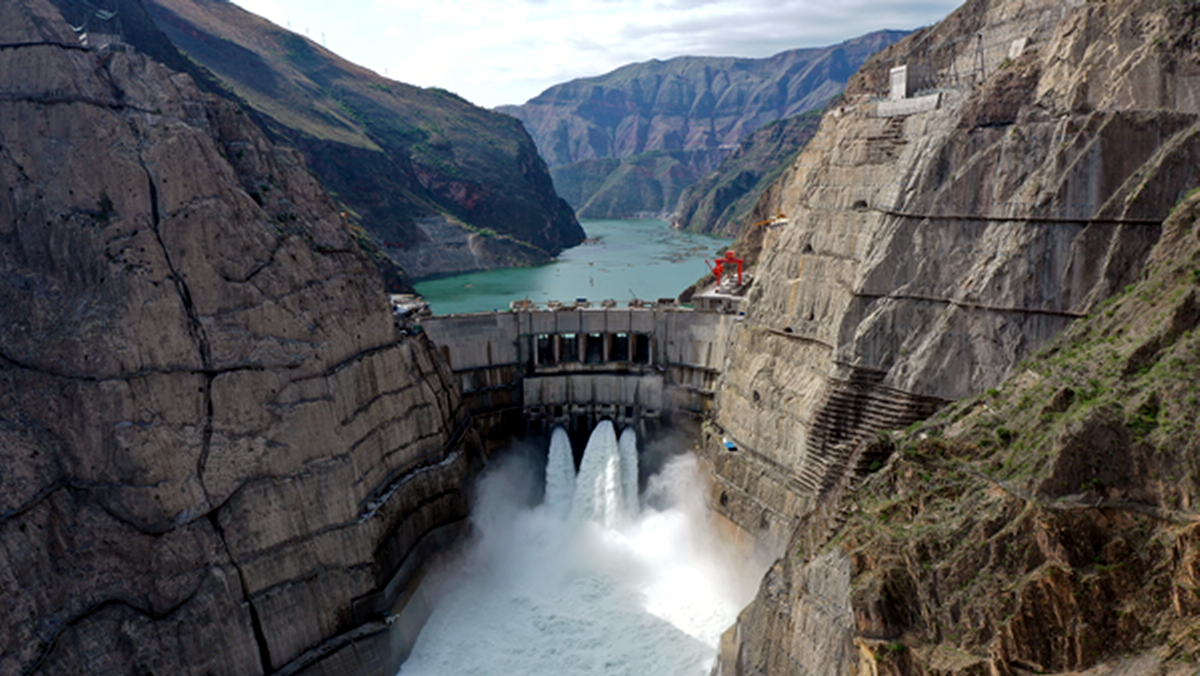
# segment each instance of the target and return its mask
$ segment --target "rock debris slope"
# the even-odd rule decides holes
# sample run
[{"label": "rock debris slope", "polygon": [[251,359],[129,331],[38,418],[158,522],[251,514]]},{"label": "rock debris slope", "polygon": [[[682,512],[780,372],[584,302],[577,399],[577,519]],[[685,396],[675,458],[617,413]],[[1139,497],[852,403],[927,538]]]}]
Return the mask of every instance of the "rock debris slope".
[{"label": "rock debris slope", "polygon": [[[858,663],[852,639],[867,632],[850,594],[852,581],[869,559],[846,560],[843,548],[819,549],[846,516],[837,507],[858,478],[887,460],[888,452],[869,445],[878,430],[900,428],[927,416],[946,402],[999,386],[1018,364],[1104,300],[1140,278],[1169,211],[1200,180],[1200,72],[1195,45],[1198,10],[1181,2],[1018,2],[970,1],[937,26],[919,32],[869,60],[803,153],[759,201],[753,220],[784,212],[791,223],[767,231],[746,318],[734,335],[704,452],[715,473],[716,508],[766,546],[787,551],[728,644],[722,673],[847,673]],[[1011,673],[1022,664],[1060,670],[1091,667],[1100,656],[1138,645],[1131,642],[1078,652],[1075,660],[1022,660],[1020,651],[952,638],[948,645],[983,658],[979,673]],[[905,65],[936,74],[916,100],[887,104],[889,68]],[[922,595],[913,605],[921,614],[942,612],[944,599]],[[719,444],[722,435],[737,443],[736,453]],[[1033,624],[1026,636],[1058,626]],[[801,566],[796,553],[818,562]],[[943,669],[926,660],[919,669]],[[923,553],[936,566],[940,554]],[[963,667],[945,673],[978,673]]]},{"label": "rock debris slope", "polygon": [[[0,674],[242,674],[274,671],[297,655],[379,610],[371,603],[421,538],[465,516],[463,485],[472,473],[473,445],[459,433],[465,417],[447,371],[424,340],[400,339],[377,276],[298,153],[274,147],[235,105],[199,92],[190,79],[130,50],[87,50],[47,0],[24,0],[0,4],[0,468]],[[247,192],[264,183],[274,187],[258,204]]]}]

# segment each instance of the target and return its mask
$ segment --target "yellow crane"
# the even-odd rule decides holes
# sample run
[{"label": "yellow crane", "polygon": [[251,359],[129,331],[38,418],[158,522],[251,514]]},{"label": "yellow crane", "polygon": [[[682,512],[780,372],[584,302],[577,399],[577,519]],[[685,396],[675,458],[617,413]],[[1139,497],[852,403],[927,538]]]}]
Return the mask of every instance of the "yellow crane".
[{"label": "yellow crane", "polygon": [[786,216],[781,212],[773,218],[768,219],[759,221],[753,224],[750,228],[757,228],[765,225],[769,225],[774,223],[780,220],[786,220]]}]

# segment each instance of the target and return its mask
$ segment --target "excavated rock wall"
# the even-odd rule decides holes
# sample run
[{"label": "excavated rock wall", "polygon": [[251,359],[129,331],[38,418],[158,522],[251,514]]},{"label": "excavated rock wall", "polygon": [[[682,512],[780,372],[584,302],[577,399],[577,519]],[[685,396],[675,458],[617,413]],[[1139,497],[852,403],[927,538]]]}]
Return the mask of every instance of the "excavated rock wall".
[{"label": "excavated rock wall", "polygon": [[[826,511],[871,461],[868,443],[877,430],[903,428],[945,402],[997,386],[1019,362],[1110,295],[1136,280],[1169,210],[1200,178],[1200,66],[1191,42],[1197,11],[1185,3],[978,0],[969,2],[939,25],[919,32],[870,60],[797,161],[763,197],[751,219],[784,212],[790,224],[767,232],[745,322],[735,329],[703,454],[714,476],[714,507],[770,550],[792,553],[836,530],[839,520]],[[785,653],[800,659],[789,643],[806,619],[772,614],[759,606],[771,602],[767,586],[744,616],[730,649],[741,654]],[[907,115],[887,115],[876,102],[887,93],[888,68],[908,63],[938,72],[936,109]],[[814,672],[772,658],[770,673],[846,673],[850,663],[837,660]],[[726,650],[724,673],[750,674],[761,661],[731,661]],[[777,579],[793,591],[807,573],[789,564]],[[726,450],[721,437],[736,440],[737,451]],[[848,596],[831,601],[849,607]],[[795,525],[810,516],[802,533]]]},{"label": "excavated rock wall", "polygon": [[[259,673],[275,671],[306,649],[353,627],[388,601],[379,595],[423,537],[466,516],[465,486],[477,461],[451,375],[424,339],[400,339],[377,277],[329,199],[295,152],[273,147],[237,107],[199,92],[190,79],[130,50],[87,51],[47,0],[24,0],[0,4],[0,401],[0,674]],[[259,205],[246,192],[270,184]]]},{"label": "excavated rock wall", "polygon": [[[1131,18],[1130,2],[1092,7],[1065,2],[1013,3],[970,3],[958,13],[974,16],[983,36],[984,54],[1002,53],[991,46],[1017,34],[1034,36],[1019,59],[989,58],[983,84],[947,86],[938,110],[904,117],[879,117],[858,81],[843,106],[827,115],[817,136],[758,210],[788,214],[790,225],[769,234],[743,326],[737,331],[718,399],[717,425],[751,451],[739,458],[775,464],[798,476],[816,459],[811,450],[841,444],[858,423],[831,435],[820,424],[852,389],[859,402],[837,415],[904,424],[928,414],[929,405],[975,393],[999,383],[1012,366],[1102,299],[1134,280],[1170,206],[1197,181],[1197,112],[1186,87],[1200,72],[1190,59],[1169,60],[1170,49],[1155,42],[1165,23]],[[978,52],[971,41],[937,26],[880,54],[883,66],[920,59],[967,74]],[[1131,90],[1152,74],[1164,83],[1154,100],[1132,98]],[[766,508],[794,518],[795,510],[767,499]],[[889,414],[868,401],[894,401]],[[931,42],[947,45],[941,51],[915,49]],[[861,79],[881,67],[872,61]],[[944,25],[960,28],[957,14]]]}]

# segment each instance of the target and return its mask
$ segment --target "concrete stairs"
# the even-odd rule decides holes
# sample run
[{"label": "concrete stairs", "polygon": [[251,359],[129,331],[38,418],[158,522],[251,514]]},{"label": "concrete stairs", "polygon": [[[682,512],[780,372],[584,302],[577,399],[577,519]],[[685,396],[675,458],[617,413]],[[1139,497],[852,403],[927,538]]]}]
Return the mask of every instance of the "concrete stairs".
[{"label": "concrete stairs", "polygon": [[801,556],[810,556],[833,537],[849,517],[841,498],[870,473],[885,464],[894,449],[890,441],[879,439],[880,432],[903,428],[932,414],[944,403],[939,399],[913,394],[882,385],[883,372],[855,370],[848,379],[831,381],[827,400],[817,413],[808,438],[806,459],[798,474],[799,483],[817,499],[815,509],[802,519]]}]

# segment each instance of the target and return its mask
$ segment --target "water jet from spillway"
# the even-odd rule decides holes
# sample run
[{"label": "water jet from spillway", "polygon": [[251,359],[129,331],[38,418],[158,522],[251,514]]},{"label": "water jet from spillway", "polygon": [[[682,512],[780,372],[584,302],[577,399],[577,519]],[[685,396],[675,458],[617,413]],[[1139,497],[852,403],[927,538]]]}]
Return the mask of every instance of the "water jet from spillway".
[{"label": "water jet from spillway", "polygon": [[639,512],[637,436],[630,428],[618,437],[611,421],[601,421],[590,436],[577,474],[565,431],[554,429],[547,454],[544,499],[537,507],[513,503],[534,470],[518,456],[494,464],[481,481],[473,522],[477,538],[463,555],[439,573],[431,583],[444,590],[400,674],[408,676],[455,674],[538,675],[641,674],[701,676],[708,673],[721,633],[733,623],[740,608],[752,598],[763,567],[748,565],[716,539],[708,524],[697,464],[690,455],[675,456],[648,480]]},{"label": "water jet from spillway", "polygon": [[611,529],[626,525],[635,515],[635,510],[631,510],[625,494],[630,490],[625,476],[632,471],[634,487],[637,481],[636,455],[631,463],[625,456],[629,448],[620,446],[612,421],[604,420],[597,425],[587,443],[577,477],[570,519],[577,523],[592,522]]},{"label": "water jet from spillway", "polygon": [[546,469],[545,493],[543,503],[547,509],[555,515],[565,517],[569,511],[574,497],[576,485],[576,474],[569,436],[563,428],[557,426],[552,433]]}]

